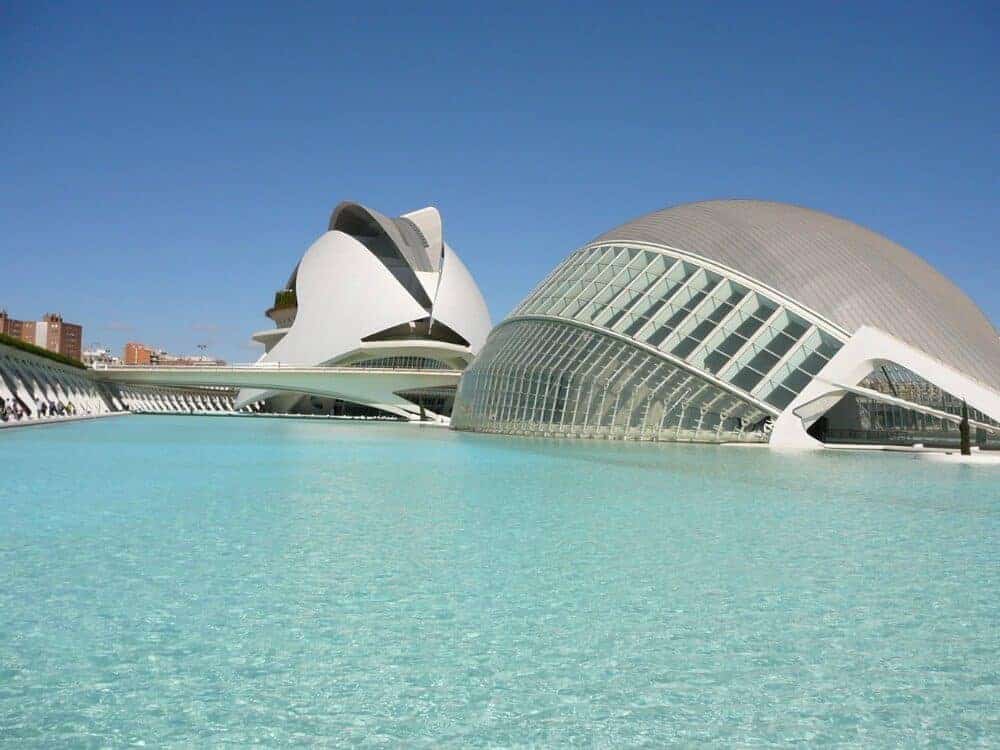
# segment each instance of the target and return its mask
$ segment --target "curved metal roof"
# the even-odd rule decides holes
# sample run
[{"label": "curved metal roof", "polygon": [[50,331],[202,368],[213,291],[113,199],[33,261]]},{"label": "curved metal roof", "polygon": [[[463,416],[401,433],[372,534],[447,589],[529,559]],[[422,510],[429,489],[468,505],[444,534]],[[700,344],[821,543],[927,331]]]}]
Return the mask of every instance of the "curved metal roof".
[{"label": "curved metal roof", "polygon": [[393,219],[365,206],[354,202],[344,201],[337,205],[331,216],[328,227],[330,231],[339,230],[353,236],[373,234],[381,234],[388,238],[394,247],[413,270],[425,272],[435,270],[427,251],[427,241],[412,220],[403,218]]},{"label": "curved metal roof", "polygon": [[991,387],[1000,389],[1000,342],[997,330],[975,303],[955,285],[918,256],[886,238],[849,221],[798,206],[757,200],[717,200],[680,205],[641,216],[598,237],[593,242],[642,242],[664,245],[725,265],[776,290],[851,332],[864,324],[880,328]]}]

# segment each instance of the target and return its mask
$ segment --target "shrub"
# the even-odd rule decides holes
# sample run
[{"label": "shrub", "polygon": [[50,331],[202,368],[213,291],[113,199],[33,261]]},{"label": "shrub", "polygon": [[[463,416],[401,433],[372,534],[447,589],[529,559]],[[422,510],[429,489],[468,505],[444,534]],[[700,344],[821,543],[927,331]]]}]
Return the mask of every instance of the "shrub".
[{"label": "shrub", "polygon": [[87,369],[86,365],[80,361],[64,355],[50,351],[46,349],[5,334],[0,333],[0,343],[31,354],[49,359],[56,362],[81,369]]}]

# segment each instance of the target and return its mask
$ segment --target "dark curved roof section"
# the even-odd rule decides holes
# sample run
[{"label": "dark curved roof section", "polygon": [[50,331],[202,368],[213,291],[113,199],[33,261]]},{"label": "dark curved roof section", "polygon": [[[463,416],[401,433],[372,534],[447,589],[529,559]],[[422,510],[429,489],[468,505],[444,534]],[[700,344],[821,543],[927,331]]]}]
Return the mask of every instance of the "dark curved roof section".
[{"label": "dark curved roof section", "polygon": [[346,201],[339,204],[332,213],[328,227],[330,231],[340,231],[351,236],[366,246],[387,268],[422,307],[430,312],[433,304],[414,272],[432,270],[425,248],[419,245],[419,239],[404,225],[408,238],[401,229],[400,223],[358,203]]},{"label": "dark curved roof section", "polygon": [[427,253],[427,241],[413,222],[403,218],[393,219],[357,203],[351,202],[342,202],[334,210],[329,223],[329,230],[338,230],[357,237],[382,235],[388,239],[399,254],[415,271],[429,272],[434,270]]},{"label": "dark curved roof section", "polygon": [[864,324],[880,328],[994,388],[1000,387],[1000,343],[995,326],[967,295],[924,260],[885,237],[849,221],[803,207],[761,200],[714,200],[676,206],[647,214],[600,235],[594,242],[650,242],[695,254],[736,270],[788,296],[851,333]]},{"label": "dark curved roof section", "polygon": [[402,323],[372,334],[361,339],[364,342],[398,341],[415,340],[430,340],[459,345],[467,347],[471,344],[467,340],[451,328],[437,320],[433,321],[428,317],[417,320]]}]

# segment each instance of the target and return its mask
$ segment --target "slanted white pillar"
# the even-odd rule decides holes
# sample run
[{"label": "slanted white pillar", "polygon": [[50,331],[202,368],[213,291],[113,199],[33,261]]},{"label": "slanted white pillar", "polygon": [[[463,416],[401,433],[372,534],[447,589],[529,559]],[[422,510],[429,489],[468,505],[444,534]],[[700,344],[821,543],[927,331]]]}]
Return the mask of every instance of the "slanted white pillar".
[{"label": "slanted white pillar", "polygon": [[37,417],[37,412],[38,404],[32,392],[24,375],[19,367],[11,367],[11,377],[13,389],[16,395],[27,407],[30,413],[29,417]]},{"label": "slanted white pillar", "polygon": [[847,392],[836,384],[855,386],[869,374],[886,362],[900,365],[953,396],[966,400],[970,406],[996,420],[1000,420],[1000,394],[984,384],[970,378],[931,356],[874,327],[862,326],[785,409],[776,421],[769,442],[770,446],[778,449],[809,450],[821,448],[822,444],[805,431],[842,398]]},{"label": "slanted white pillar", "polygon": [[7,377],[5,372],[7,365],[4,359],[0,358],[0,399],[6,401],[14,398],[14,395],[7,383]]},{"label": "slanted white pillar", "polygon": [[78,398],[74,405],[79,413],[89,413],[93,411],[94,405],[85,383],[80,378],[74,377],[71,379],[75,386]]},{"label": "slanted white pillar", "polygon": [[66,385],[66,381],[64,373],[57,373],[53,376],[54,386],[59,402],[65,405],[69,399]]},{"label": "slanted white pillar", "polygon": [[58,397],[53,387],[47,368],[38,368],[36,371],[36,376],[42,388],[46,401],[53,402],[57,401]]},{"label": "slanted white pillar", "polygon": [[38,417],[37,408],[45,398],[44,393],[39,384],[30,366],[20,366],[19,371],[26,390],[30,393],[35,406],[36,412],[34,416]]}]

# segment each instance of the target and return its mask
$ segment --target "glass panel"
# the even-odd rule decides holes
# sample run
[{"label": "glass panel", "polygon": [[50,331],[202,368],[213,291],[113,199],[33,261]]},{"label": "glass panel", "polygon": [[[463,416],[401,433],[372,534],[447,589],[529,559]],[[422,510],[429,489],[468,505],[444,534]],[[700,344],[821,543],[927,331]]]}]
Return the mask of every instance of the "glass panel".
[{"label": "glass panel", "polygon": [[766,401],[777,408],[782,409],[790,403],[795,398],[796,393],[783,387],[778,387],[767,396]]},{"label": "glass panel", "polygon": [[[810,433],[826,443],[860,443],[884,445],[910,445],[921,443],[928,447],[957,448],[960,444],[960,434],[956,421],[884,401],[874,396],[848,394],[810,428]],[[962,399],[942,389],[905,368],[892,363],[886,363],[871,373],[858,384],[862,387],[958,417],[962,414]],[[970,406],[968,418],[985,426],[969,425],[972,444],[984,449],[1000,448],[1000,423]]]},{"label": "glass panel", "polygon": [[[573,252],[519,307],[515,315],[532,313],[568,318],[609,330],[658,348],[751,393],[754,397],[773,405],[787,402],[789,394],[796,395],[842,346],[838,340],[765,296],[691,262],[657,251],[625,245],[600,245]],[[613,415],[637,402],[645,419],[656,412],[660,391],[647,373],[640,377],[623,372],[623,384],[616,380],[610,359],[576,353],[571,375],[542,373],[540,361],[513,355],[503,376],[520,378],[519,390],[501,389],[498,381],[489,386],[500,391],[490,397],[527,425],[536,419],[536,412],[560,414],[560,429],[569,430],[577,423],[592,431],[611,425],[627,431],[635,415],[616,420]],[[691,404],[671,406],[676,414],[665,417],[678,433],[703,430],[704,415],[692,416]],[[567,398],[585,399],[578,410],[560,410],[552,399],[564,392]],[[593,384],[594,378],[610,384],[606,393]],[[562,348],[550,352],[550,358],[564,352]]]},{"label": "glass panel", "polygon": [[679,368],[630,344],[574,326],[551,321],[522,320],[505,323],[493,332],[482,352],[465,373],[458,389],[452,423],[456,429],[531,435],[556,435],[613,439],[727,441],[765,442],[768,415],[754,406]]}]

